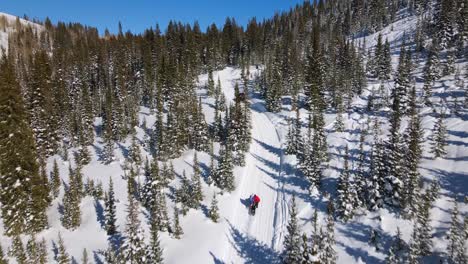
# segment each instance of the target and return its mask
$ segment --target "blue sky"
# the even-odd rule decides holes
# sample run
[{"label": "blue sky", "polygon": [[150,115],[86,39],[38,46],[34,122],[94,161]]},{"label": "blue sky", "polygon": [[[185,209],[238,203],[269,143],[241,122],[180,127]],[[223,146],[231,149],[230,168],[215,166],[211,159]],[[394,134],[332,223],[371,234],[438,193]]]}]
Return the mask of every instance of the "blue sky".
[{"label": "blue sky", "polygon": [[237,22],[245,26],[249,19],[256,16],[258,20],[270,17],[277,11],[285,11],[304,0],[175,0],[71,0],[1,0],[0,11],[22,17],[25,13],[31,18],[37,18],[41,20],[48,16],[52,21],[79,22],[86,25],[97,27],[102,35],[105,28],[115,33],[118,29],[118,22],[121,21],[124,31],[130,30],[136,33],[140,33],[158,22],[163,29],[171,19],[188,23],[198,20],[203,32],[212,21],[219,25],[223,24],[227,16],[235,17]]}]

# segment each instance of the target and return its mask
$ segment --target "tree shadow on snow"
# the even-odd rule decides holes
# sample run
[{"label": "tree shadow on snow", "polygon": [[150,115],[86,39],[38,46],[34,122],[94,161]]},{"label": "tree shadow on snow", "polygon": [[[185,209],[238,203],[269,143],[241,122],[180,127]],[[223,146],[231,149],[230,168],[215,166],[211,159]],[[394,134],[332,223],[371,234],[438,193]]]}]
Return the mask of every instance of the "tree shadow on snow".
[{"label": "tree shadow on snow", "polygon": [[228,238],[231,244],[240,256],[244,259],[244,263],[256,264],[257,263],[278,264],[281,263],[279,253],[274,250],[267,245],[260,242],[254,238],[248,236],[244,234],[227,220],[230,227],[230,238],[228,235]]},{"label": "tree shadow on snow", "polygon": [[212,253],[214,252],[209,251],[211,252],[209,252],[212,257],[214,262],[212,263],[217,264],[225,264],[225,262],[218,258]]},{"label": "tree shadow on snow", "polygon": [[439,179],[440,184],[443,189],[449,191],[451,197],[457,199],[457,201],[462,202],[464,197],[468,195],[468,189],[465,187],[468,186],[468,173],[464,172],[449,172],[444,170],[436,169],[427,169],[426,167],[425,171],[426,170]]},{"label": "tree shadow on snow", "polygon": [[104,209],[101,203],[97,200],[95,200],[94,203],[95,210],[96,212],[97,220],[101,227],[102,228],[104,229],[105,227],[105,220]]},{"label": "tree shadow on snow", "polygon": [[271,153],[272,153],[279,157],[282,153],[282,150],[280,148],[274,147],[268,144],[267,144],[260,140],[256,139],[254,139],[259,145]]},{"label": "tree shadow on snow", "polygon": [[241,204],[245,206],[247,209],[250,205],[250,197],[244,199],[242,198],[240,198],[240,200]]}]

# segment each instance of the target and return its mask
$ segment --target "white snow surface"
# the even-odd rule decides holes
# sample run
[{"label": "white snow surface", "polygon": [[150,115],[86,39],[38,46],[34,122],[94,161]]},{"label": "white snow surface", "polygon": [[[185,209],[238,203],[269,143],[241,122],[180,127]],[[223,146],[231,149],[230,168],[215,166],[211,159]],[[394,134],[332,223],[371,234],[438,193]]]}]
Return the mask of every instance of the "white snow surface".
[{"label": "white snow surface", "polygon": [[[251,98],[252,120],[252,144],[244,167],[235,167],[236,187],[235,192],[219,195],[220,223],[213,223],[207,216],[213,193],[220,190],[203,182],[204,197],[202,210],[190,210],[187,215],[179,217],[184,234],[180,240],[174,239],[166,232],[160,233],[161,244],[164,249],[164,263],[278,263],[289,217],[289,209],[292,196],[296,196],[299,222],[302,231],[310,235],[312,229],[311,220],[315,208],[319,213],[319,225],[325,224],[326,205],[330,198],[320,194],[309,195],[306,181],[298,175],[296,157],[284,155],[283,151],[287,132],[287,118],[295,115],[290,110],[290,105],[285,104],[282,111],[276,114],[266,112],[263,100],[254,94]],[[447,112],[446,124],[448,129],[448,156],[434,160],[428,150],[433,126],[436,119],[431,109],[425,107],[421,112],[424,131],[424,155],[420,171],[425,181],[437,178],[441,183],[441,195],[430,212],[433,228],[434,255],[424,258],[424,263],[438,263],[438,258],[448,245],[445,236],[450,223],[450,215],[455,199],[460,202],[468,193],[468,118]],[[413,223],[386,209],[371,213],[361,212],[347,223],[337,221],[335,226],[336,248],[339,263],[383,263],[393,237],[399,226],[405,241],[409,242],[413,227]],[[59,209],[64,190],[48,210],[49,228],[36,236],[40,239],[45,238],[49,249],[49,261],[53,263],[53,244],[57,242],[57,234],[61,233],[68,251],[75,260],[80,261],[83,248],[87,248],[92,258],[103,261],[101,252],[108,247],[107,236],[102,225],[104,204],[87,197],[81,202],[82,224],[77,230],[67,230],[61,226]],[[359,138],[358,130],[365,124],[368,116],[365,112],[353,111],[344,115],[346,132],[338,133],[333,131],[334,113],[327,113],[325,117],[328,144],[330,148],[330,163],[324,174],[324,185],[327,192],[333,193],[343,162],[344,146],[348,145],[351,153],[358,148]],[[83,168],[84,179],[88,178],[102,182],[106,190],[110,176],[114,182],[117,204],[118,230],[123,234],[126,216],[127,188],[122,167],[126,150],[130,144],[130,139],[122,143],[115,149],[116,161],[106,166],[99,159],[98,154],[103,147],[101,138],[97,137],[91,149],[93,160]],[[382,31],[391,43],[393,60],[395,68],[403,32],[411,32],[416,20],[410,17],[390,25]],[[435,84],[433,100],[438,110],[447,109],[443,104],[451,101],[456,90],[453,75],[445,77]],[[240,83],[240,69],[229,67],[213,73],[215,82],[220,78],[223,91],[229,101],[233,100],[235,82]],[[204,88],[207,78],[207,74],[199,76],[199,90],[207,121],[213,122],[213,99],[207,97]],[[181,175],[184,170],[191,175],[194,150],[187,150],[181,157],[173,160],[176,172]],[[49,157],[47,169],[51,171],[54,158],[58,161],[62,178],[67,183],[69,161],[63,161],[59,156]],[[258,194],[262,200],[255,216],[248,215],[248,197],[254,193]],[[353,100],[353,109],[364,106],[367,96],[378,83],[370,80],[368,90]],[[371,229],[379,230],[382,249],[378,251],[369,244]],[[146,119],[147,127],[151,127],[156,119],[149,109],[141,107],[140,120]],[[141,217],[146,239],[150,240],[147,212],[141,208]],[[208,168],[210,156],[206,153],[197,153],[202,167]],[[5,251],[11,244],[11,238],[2,236],[0,241]],[[174,204],[167,189],[169,215],[172,219]],[[375,45],[375,34],[367,37],[367,47]],[[418,62],[418,67],[415,71],[417,77],[421,76],[423,62]],[[254,67],[250,67],[251,79],[260,71]],[[143,139],[144,131],[137,127],[137,138]],[[466,214],[468,210],[466,205],[459,203],[461,212]],[[307,112],[302,109],[301,118],[306,123]],[[179,179],[170,184],[172,189],[177,186]],[[385,122],[382,129],[385,135],[388,127]],[[418,92],[421,92],[422,83],[417,82]],[[150,156],[142,147],[143,157]],[[99,126],[102,120],[96,119],[95,125]],[[351,158],[350,168],[356,166]],[[215,152],[220,148],[217,144]]]}]

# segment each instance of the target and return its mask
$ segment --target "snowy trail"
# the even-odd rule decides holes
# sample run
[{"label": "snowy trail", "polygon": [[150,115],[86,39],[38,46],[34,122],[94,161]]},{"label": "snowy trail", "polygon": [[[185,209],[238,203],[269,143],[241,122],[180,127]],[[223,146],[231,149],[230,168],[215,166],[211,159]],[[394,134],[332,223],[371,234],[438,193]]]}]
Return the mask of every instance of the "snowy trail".
[{"label": "snowy trail", "polygon": [[[281,227],[285,222],[284,212],[288,209],[282,191],[282,147],[279,136],[274,125],[267,116],[262,101],[253,98],[252,103],[252,143],[250,151],[246,158],[246,164],[242,178],[235,195],[232,200],[235,204],[231,216],[227,219],[231,225],[228,235],[228,241],[223,260],[232,263],[266,260],[274,256],[261,255],[253,256],[241,248],[244,245],[239,245],[239,236],[255,246],[260,247],[274,255],[282,243]],[[262,199],[255,216],[249,215],[247,207],[249,196],[255,192]]]}]

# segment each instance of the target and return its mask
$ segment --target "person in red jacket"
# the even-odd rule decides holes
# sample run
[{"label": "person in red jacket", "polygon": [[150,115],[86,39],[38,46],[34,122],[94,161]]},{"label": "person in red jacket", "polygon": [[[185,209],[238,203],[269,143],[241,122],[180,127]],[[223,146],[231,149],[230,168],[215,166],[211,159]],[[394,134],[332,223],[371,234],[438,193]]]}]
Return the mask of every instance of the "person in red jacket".
[{"label": "person in red jacket", "polygon": [[257,208],[260,201],[260,199],[258,195],[254,194],[250,197],[251,207],[254,212],[256,208]]}]

